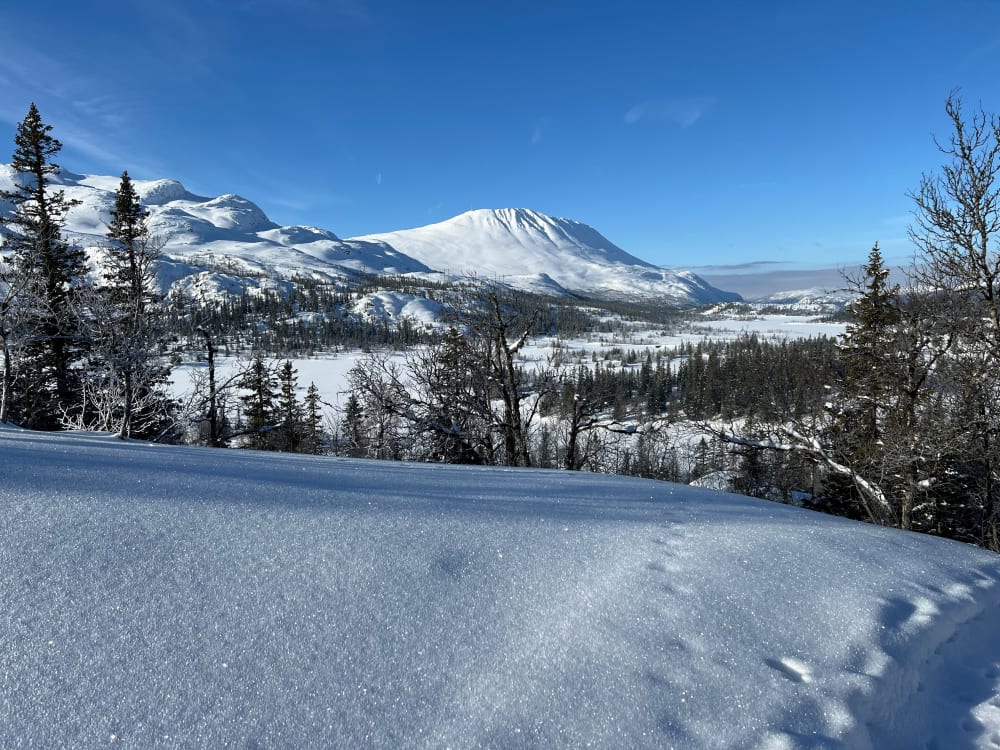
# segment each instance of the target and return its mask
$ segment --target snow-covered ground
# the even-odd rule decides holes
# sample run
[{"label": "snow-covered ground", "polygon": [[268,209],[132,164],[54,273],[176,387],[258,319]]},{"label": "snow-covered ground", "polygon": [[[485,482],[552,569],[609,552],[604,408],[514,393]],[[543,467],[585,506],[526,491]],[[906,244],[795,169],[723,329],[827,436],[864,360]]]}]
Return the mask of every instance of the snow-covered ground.
[{"label": "snow-covered ground", "polygon": [[529,341],[522,354],[524,360],[545,362],[555,350],[603,357],[615,349],[627,352],[633,351],[643,357],[647,352],[655,356],[657,352],[666,354],[689,343],[731,341],[744,336],[755,335],[764,340],[790,340],[824,336],[832,338],[843,334],[845,327],[844,323],[828,322],[819,317],[782,314],[762,314],[751,318],[721,317],[689,321],[675,330],[659,330],[654,326],[641,324],[629,326],[613,333],[595,332],[575,338],[537,337]]},{"label": "snow-covered ground", "polygon": [[772,313],[755,316],[749,319],[729,318],[724,317],[708,320],[696,327],[702,329],[703,337],[715,340],[724,340],[736,338],[742,335],[756,334],[759,338],[784,338],[791,339],[823,336],[832,337],[842,334],[845,328],[843,323],[826,321],[817,316]]},{"label": "snow-covered ground", "polygon": [[383,290],[361,296],[353,305],[352,312],[371,322],[386,322],[394,327],[404,319],[408,319],[412,325],[429,328],[446,326],[441,322],[443,307],[440,303],[410,294],[396,291]]},{"label": "snow-covered ground", "polygon": [[[588,364],[593,354],[602,359],[613,350],[636,351],[639,355],[667,353],[689,342],[730,340],[753,332],[764,338],[789,339],[823,335],[833,337],[843,333],[844,324],[824,322],[816,317],[770,314],[747,320],[729,319],[708,320],[696,327],[672,332],[659,331],[647,326],[638,326],[625,332],[610,334],[595,333],[585,337],[569,338],[539,337],[530,340],[519,355],[525,367],[547,367],[556,351],[565,353],[567,361]],[[300,398],[310,383],[315,383],[332,417],[345,399],[348,371],[365,355],[359,350],[317,355],[311,358],[290,358],[297,370]],[[416,325],[436,326],[432,304],[398,292],[380,292],[365,296],[357,309],[366,313],[386,315],[392,321],[408,316]],[[204,364],[190,362],[174,369],[172,376],[172,393],[184,402],[190,395],[192,374],[198,372]],[[220,381],[230,377],[239,363],[234,358],[219,358]]]},{"label": "snow-covered ground", "polygon": [[0,747],[264,748],[269,747],[752,748],[992,748],[1000,743],[1000,557],[959,543],[864,525],[766,502],[665,483],[588,474],[402,464],[146,445],[93,434],[51,435],[0,429],[0,684]]}]

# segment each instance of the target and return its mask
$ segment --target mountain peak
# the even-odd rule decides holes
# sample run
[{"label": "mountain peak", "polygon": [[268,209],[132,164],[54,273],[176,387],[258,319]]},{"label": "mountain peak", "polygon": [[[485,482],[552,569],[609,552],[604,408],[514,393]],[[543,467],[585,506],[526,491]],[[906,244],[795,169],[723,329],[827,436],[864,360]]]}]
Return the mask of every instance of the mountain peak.
[{"label": "mountain peak", "polygon": [[527,208],[498,208],[494,209],[473,209],[459,216],[470,215],[474,218],[497,223],[511,228],[524,227],[537,227],[548,224],[557,224],[561,222],[566,222],[570,220],[553,217]]},{"label": "mountain peak", "polygon": [[[177,180],[132,180],[150,214],[150,230],[165,239],[164,254],[193,272],[198,263],[186,264],[183,259],[208,257],[251,269],[258,274],[291,277],[304,274],[333,278],[352,272],[397,274],[438,272],[504,280],[513,287],[552,294],[575,293],[587,296],[623,299],[642,298],[683,305],[737,300],[740,296],[719,291],[696,276],[662,269],[627,253],[590,226],[571,219],[553,217],[529,208],[475,209],[426,227],[342,240],[331,232],[311,227],[280,227],[253,202],[231,192],[210,199],[192,194]],[[119,177],[60,173],[60,185],[77,204],[68,214],[67,229],[82,246],[102,244]],[[0,165],[0,189],[12,184],[14,176],[8,165]]]},{"label": "mountain peak", "polygon": [[159,179],[161,180],[143,181],[138,182],[138,191],[143,202],[148,205],[161,205],[168,202],[178,200],[197,200],[197,197],[189,193],[179,181],[170,179]]},{"label": "mountain peak", "polygon": [[676,304],[696,304],[735,300],[740,297],[717,290],[692,274],[683,275],[657,267],[626,252],[588,225],[571,219],[557,218],[526,208],[473,209],[441,222],[423,227],[356,238],[365,241],[381,241],[440,271],[507,279],[544,278],[567,290],[594,296],[622,298],[632,297],[657,298]]}]

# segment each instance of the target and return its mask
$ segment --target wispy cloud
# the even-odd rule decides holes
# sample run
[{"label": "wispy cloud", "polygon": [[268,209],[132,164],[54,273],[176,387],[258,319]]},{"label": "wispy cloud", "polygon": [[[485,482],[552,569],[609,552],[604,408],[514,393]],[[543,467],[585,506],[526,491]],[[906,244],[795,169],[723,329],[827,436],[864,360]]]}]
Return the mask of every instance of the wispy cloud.
[{"label": "wispy cloud", "polygon": [[548,116],[543,116],[536,121],[532,133],[530,141],[531,145],[535,146],[541,144],[543,139],[544,133],[552,122],[552,118]]},{"label": "wispy cloud", "polygon": [[165,2],[161,0],[146,1],[135,6],[154,18],[164,27],[170,30],[172,34],[182,36],[181,41],[202,40],[207,32],[204,16],[204,13],[198,13],[175,2]]},{"label": "wispy cloud", "polygon": [[692,127],[716,102],[715,97],[674,97],[670,98],[648,100],[635,105],[624,114],[624,122],[628,124],[634,124],[644,120],[672,123],[684,128]]},{"label": "wispy cloud", "polygon": [[6,53],[0,57],[0,85],[6,90],[0,106],[0,118],[8,122],[19,122],[27,110],[26,93],[33,102],[40,94],[63,98],[66,89],[73,86],[70,82],[67,86],[67,79],[72,80],[72,71],[64,70],[62,66],[49,56],[18,44],[12,39],[3,37],[0,42]]},{"label": "wispy cloud", "polygon": [[280,224],[308,223],[325,227],[335,231],[335,227],[322,223],[328,220],[322,218],[334,215],[334,209],[354,205],[354,195],[338,191],[324,181],[320,184],[310,182],[304,183],[288,180],[259,165],[241,163],[240,168],[225,175],[226,185],[237,182],[246,193],[246,197],[259,204],[269,218]]},{"label": "wispy cloud", "polygon": [[103,131],[119,132],[128,127],[133,118],[130,108],[116,97],[106,94],[99,94],[89,97],[72,99],[70,104],[81,117]]},{"label": "wispy cloud", "polygon": [[[108,166],[120,165],[128,161],[122,154],[94,136],[92,132],[82,128],[78,128],[61,121],[54,133],[65,146],[98,162]],[[134,165],[130,171],[136,172]]]},{"label": "wispy cloud", "polygon": [[[191,9],[175,2],[152,1],[146,0],[139,8],[145,17],[147,26],[158,31],[143,36],[142,43],[146,48],[143,58],[147,60],[147,66],[155,66],[159,75],[168,74],[196,81],[202,86],[221,86],[222,79],[213,58],[226,48],[229,31],[228,25],[221,21],[218,12],[209,15],[204,9]],[[183,56],[177,56],[177,49],[186,50]]]},{"label": "wispy cloud", "polygon": [[54,126],[53,135],[67,147],[113,169],[126,162],[120,150],[123,134],[128,132],[133,114],[128,106],[118,97],[109,94],[97,83],[80,74],[73,65],[6,37],[0,40],[8,54],[0,57],[0,121],[13,125],[23,120],[30,102],[37,102],[44,120]]},{"label": "wispy cloud", "polygon": [[300,221],[304,215],[315,216],[331,206],[336,206],[340,207],[353,205],[354,201],[352,196],[332,191],[323,191],[319,190],[307,193],[303,191],[291,191],[283,193],[277,190],[273,192],[267,192],[260,190],[261,195],[267,195],[266,203],[284,210],[298,214],[293,220]]}]

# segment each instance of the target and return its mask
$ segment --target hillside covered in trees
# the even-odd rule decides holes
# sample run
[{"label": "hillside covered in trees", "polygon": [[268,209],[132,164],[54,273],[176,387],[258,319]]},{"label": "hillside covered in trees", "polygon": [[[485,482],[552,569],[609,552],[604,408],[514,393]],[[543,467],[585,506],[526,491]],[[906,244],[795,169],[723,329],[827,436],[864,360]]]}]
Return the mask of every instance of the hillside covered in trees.
[{"label": "hillside covered in trees", "polygon": [[[628,343],[625,331],[681,329],[702,313],[643,299],[604,299],[525,292],[494,278],[443,282],[420,273],[383,276],[361,269],[337,279],[288,275],[241,283],[240,270],[206,254],[204,269],[226,293],[210,299],[182,289],[169,294],[157,280],[165,239],[149,231],[148,214],[127,172],[122,173],[101,246],[84,252],[64,229],[71,202],[58,182],[60,145],[34,105],[16,129],[13,158],[15,189],[3,192],[3,260],[0,269],[0,340],[3,362],[0,420],[36,430],[89,429],[147,440],[373,458],[584,470],[683,481],[719,482],[739,492],[1000,549],[997,367],[1000,363],[1000,184],[1000,120],[980,110],[967,116],[954,96],[945,105],[953,126],[940,172],[922,177],[913,193],[916,219],[911,234],[918,253],[904,285],[891,284],[877,243],[862,274],[850,280],[855,292],[843,337],[778,340],[752,335],[653,348]],[[299,384],[291,359],[339,351],[363,352],[348,376],[346,402],[332,414],[315,385]],[[622,344],[599,357],[555,346],[543,360],[525,358],[526,350],[542,338],[561,340],[601,331],[621,336]],[[194,359],[202,364],[193,394],[182,402],[168,387],[171,370]],[[423,316],[386,313],[408,305]],[[217,369],[220,358],[239,361],[235,368]]]}]

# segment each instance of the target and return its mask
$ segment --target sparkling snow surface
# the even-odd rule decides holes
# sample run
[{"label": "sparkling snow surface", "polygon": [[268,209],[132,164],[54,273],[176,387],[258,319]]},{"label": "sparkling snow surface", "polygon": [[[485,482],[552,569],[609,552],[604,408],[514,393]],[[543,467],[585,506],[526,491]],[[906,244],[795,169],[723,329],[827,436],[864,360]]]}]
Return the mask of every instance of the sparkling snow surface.
[{"label": "sparkling snow surface", "polygon": [[1000,557],[957,543],[862,525],[774,504],[665,483],[574,473],[397,464],[126,444],[106,436],[37,434],[0,429],[0,594],[0,747],[265,748],[281,747],[926,748],[995,748],[1000,738]]}]

